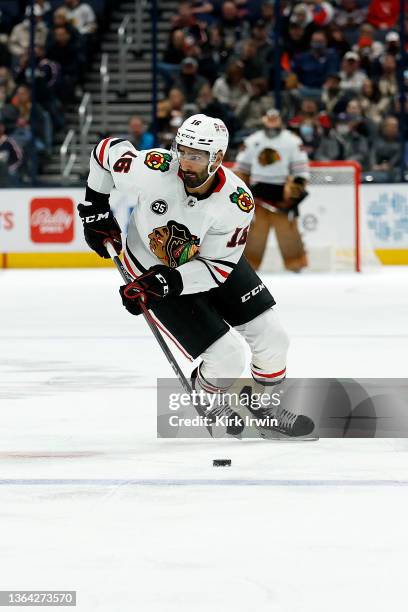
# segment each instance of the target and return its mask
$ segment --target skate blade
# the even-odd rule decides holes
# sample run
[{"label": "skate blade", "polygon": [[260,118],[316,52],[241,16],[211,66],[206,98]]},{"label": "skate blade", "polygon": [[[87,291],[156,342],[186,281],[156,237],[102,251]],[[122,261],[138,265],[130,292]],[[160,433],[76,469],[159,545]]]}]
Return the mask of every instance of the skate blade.
[{"label": "skate blade", "polygon": [[283,442],[310,442],[317,441],[320,439],[318,435],[314,434],[311,434],[303,436],[292,436],[286,435],[280,432],[276,432],[268,430],[263,430],[259,429],[259,434],[262,439]]}]

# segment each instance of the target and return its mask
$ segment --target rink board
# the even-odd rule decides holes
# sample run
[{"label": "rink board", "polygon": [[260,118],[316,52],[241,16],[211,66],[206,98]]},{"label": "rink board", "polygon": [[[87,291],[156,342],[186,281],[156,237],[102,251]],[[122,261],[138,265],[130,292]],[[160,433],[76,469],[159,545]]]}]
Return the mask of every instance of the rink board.
[{"label": "rink board", "polygon": [[[36,189],[3,189],[0,207],[0,268],[49,267],[102,267],[112,265],[91,253],[83,238],[82,224],[76,212],[77,203],[83,199],[83,189],[57,188]],[[330,266],[332,257],[344,261],[345,269],[353,259],[355,250],[355,213],[351,186],[312,185],[309,189],[310,195],[302,205],[299,226],[312,263],[319,269],[319,259]],[[362,230],[362,250],[373,251],[380,262],[387,265],[408,265],[408,185],[395,184],[391,185],[362,185],[360,215]],[[111,204],[121,226],[125,232],[134,203],[129,198],[114,191],[111,196]],[[268,249],[267,259],[270,271],[280,264],[273,233],[271,233]]]}]

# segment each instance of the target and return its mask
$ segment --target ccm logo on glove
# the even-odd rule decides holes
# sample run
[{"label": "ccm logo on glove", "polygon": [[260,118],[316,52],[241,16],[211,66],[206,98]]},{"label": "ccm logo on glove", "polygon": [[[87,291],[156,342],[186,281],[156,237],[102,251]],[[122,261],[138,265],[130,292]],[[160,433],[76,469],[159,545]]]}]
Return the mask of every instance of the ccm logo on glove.
[{"label": "ccm logo on glove", "polygon": [[109,217],[109,211],[105,212],[107,213],[100,213],[97,215],[93,215],[85,217],[83,217],[83,222],[86,223],[94,223],[95,221],[99,221],[105,219],[106,221]]}]

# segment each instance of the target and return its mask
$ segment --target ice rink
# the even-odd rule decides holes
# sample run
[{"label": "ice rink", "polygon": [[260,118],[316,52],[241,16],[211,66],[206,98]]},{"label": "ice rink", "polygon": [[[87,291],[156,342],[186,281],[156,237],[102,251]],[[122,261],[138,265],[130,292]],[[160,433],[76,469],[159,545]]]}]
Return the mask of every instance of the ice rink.
[{"label": "ice rink", "polygon": [[[0,590],[76,590],[80,612],[361,612],[406,611],[406,581],[408,478],[408,440],[324,440],[314,443],[225,440],[156,440],[155,378],[173,374],[141,317],[132,317],[122,308],[117,290],[120,279],[115,269],[92,270],[14,270],[0,272],[0,547],[1,553]],[[379,270],[365,275],[280,275],[262,277],[277,300],[280,317],[292,338],[287,374],[292,377],[407,377],[408,301],[407,268]],[[231,457],[231,468],[212,468],[212,458]],[[188,374],[192,366],[177,353],[178,360]]]}]

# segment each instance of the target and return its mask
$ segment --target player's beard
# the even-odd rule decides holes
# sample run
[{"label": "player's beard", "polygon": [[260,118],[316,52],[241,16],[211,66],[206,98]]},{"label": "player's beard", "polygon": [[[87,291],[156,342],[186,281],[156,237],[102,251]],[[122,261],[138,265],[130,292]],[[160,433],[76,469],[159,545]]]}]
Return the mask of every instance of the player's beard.
[{"label": "player's beard", "polygon": [[199,173],[190,171],[185,171],[181,170],[183,181],[186,187],[192,189],[200,187],[209,177],[207,169],[203,171]]}]

